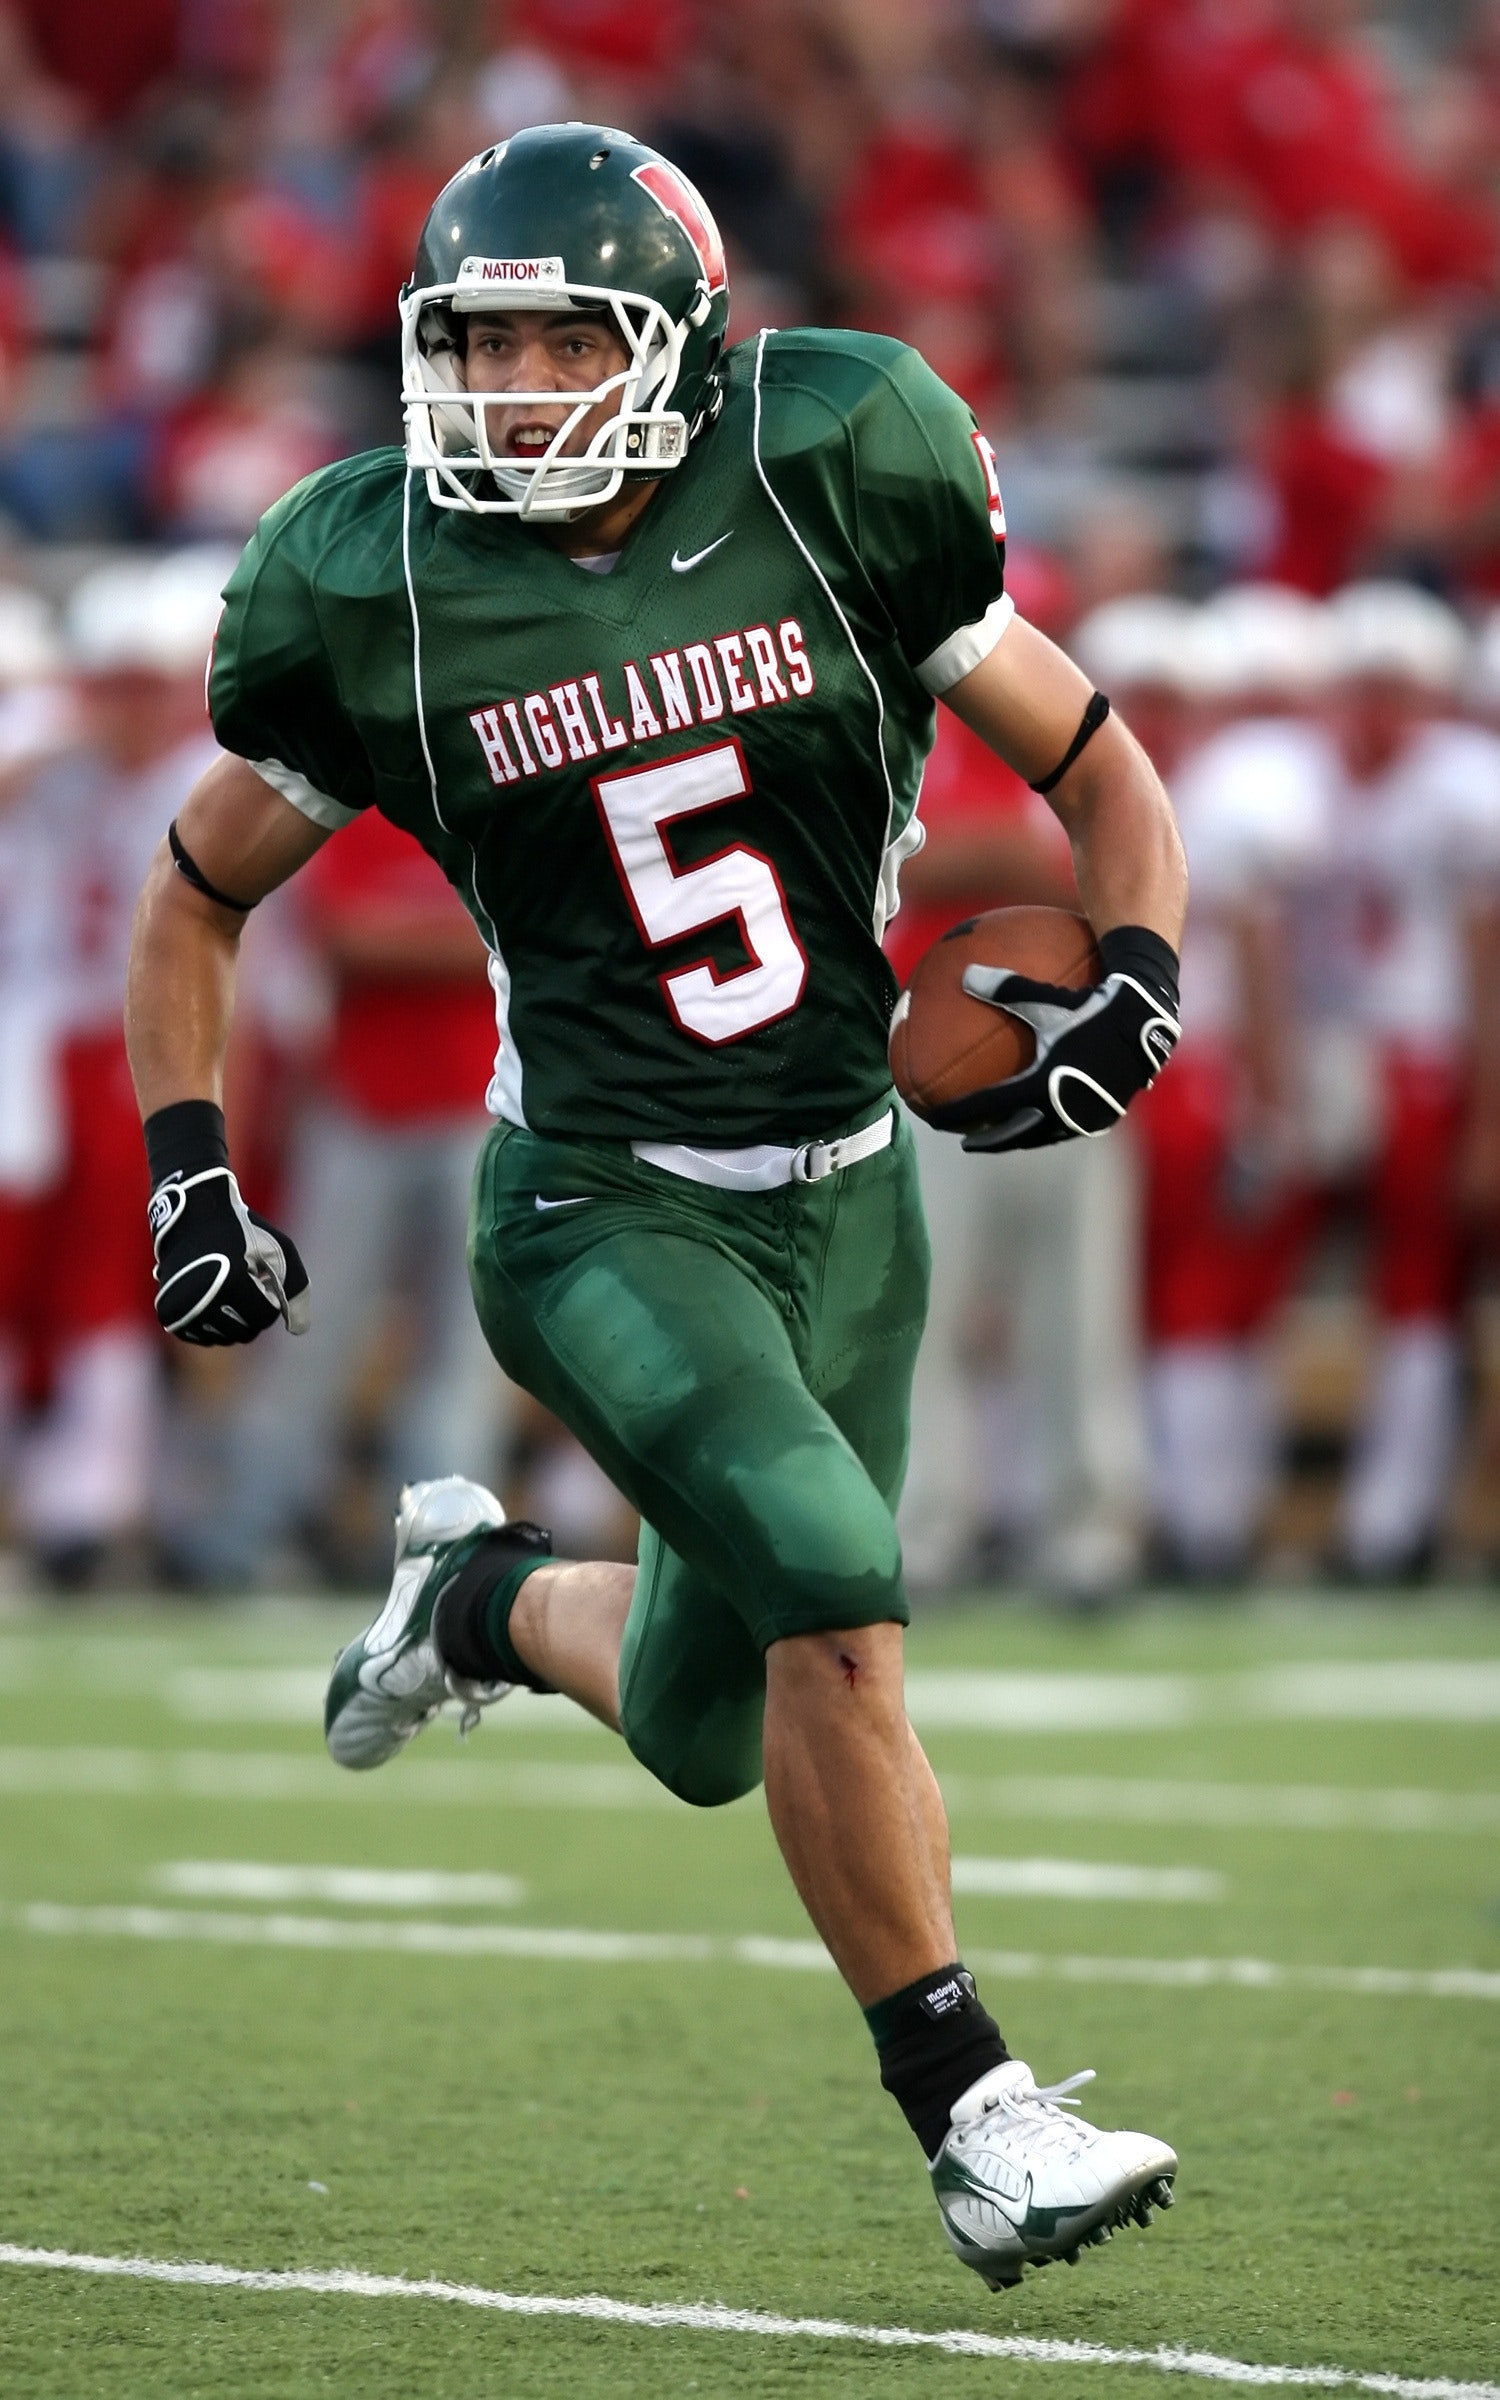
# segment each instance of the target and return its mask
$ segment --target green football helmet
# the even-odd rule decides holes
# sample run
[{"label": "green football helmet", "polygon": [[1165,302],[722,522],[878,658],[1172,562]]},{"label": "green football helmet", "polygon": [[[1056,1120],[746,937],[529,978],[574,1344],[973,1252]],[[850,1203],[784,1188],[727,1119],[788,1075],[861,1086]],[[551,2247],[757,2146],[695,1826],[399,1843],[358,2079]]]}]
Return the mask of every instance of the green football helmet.
[{"label": "green football helmet", "polygon": [[[627,477],[656,477],[681,463],[693,438],[720,405],[716,371],[728,319],[728,283],[722,242],[706,204],[679,170],[649,147],[617,129],[573,123],[530,128],[472,158],[439,194],[425,223],[412,276],[400,299],[406,453],[436,506],[557,522],[613,499]],[[627,349],[628,366],[592,390],[566,396],[574,403],[547,448],[532,459],[494,450],[487,421],[491,408],[558,404],[558,392],[465,393],[463,315],[523,310],[601,314],[611,318]],[[617,409],[577,456],[565,454],[568,438],[591,407],[618,394]]]}]

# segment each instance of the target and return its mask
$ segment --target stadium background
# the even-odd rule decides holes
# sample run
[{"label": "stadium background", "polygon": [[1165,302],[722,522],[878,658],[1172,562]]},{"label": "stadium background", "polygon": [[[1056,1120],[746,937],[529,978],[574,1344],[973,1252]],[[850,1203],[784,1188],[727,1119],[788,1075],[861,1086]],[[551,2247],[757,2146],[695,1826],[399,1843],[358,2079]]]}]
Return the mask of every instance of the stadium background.
[{"label": "stadium background", "polygon": [[[1010,581],[1022,608],[1062,639],[1123,594],[1206,595],[1251,580],[1325,596],[1354,578],[1403,577],[1452,601],[1481,642],[1449,707],[1484,719],[1500,708],[1500,645],[1481,639],[1500,584],[1500,320],[1496,300],[1500,10],[1322,0],[984,0],[935,6],[757,0],[739,9],[554,0],[507,7],[397,0],[126,0],[103,21],[81,0],[23,0],[0,13],[0,579],[65,612],[61,644],[13,601],[0,669],[11,689],[0,737],[8,813],[39,762],[80,738],[75,677],[156,679],[156,752],[189,756],[191,608],[174,657],[151,657],[144,585],[97,591],[99,567],[188,551],[207,599],[264,505],[324,460],[399,435],[395,297],[433,190],[474,148],[527,122],[572,114],[628,123],[658,141],[702,184],[730,241],[736,338],[763,323],[850,322],[910,339],[971,402],[995,446],[1010,518]],[[577,1545],[628,1549],[632,1533],[579,1453],[491,1375],[468,1330],[462,1288],[432,1263],[452,1238],[489,1040],[476,955],[396,844],[353,846],[255,925],[229,1103],[243,1179],[318,1252],[319,1331],[276,1367],[144,1353],[140,1293],[97,1300],[115,1344],[92,1369],[39,1303],[40,1252],[5,1200],[48,1197],[34,1176],[0,1195],[7,1321],[4,1479],[12,1581],[235,1587],[371,1580],[399,1474],[454,1463],[487,1475]],[[1363,1566],[1341,1531],[1339,1488],[1377,1369],[1358,1230],[1362,1167],[1348,1169],[1255,1337],[1274,1407],[1268,1476],[1248,1541],[1185,1535],[1163,1480],[1197,1473],[1157,1444],[1138,1305],[1144,1230],[1119,1159],[1112,1235],[1081,1200],[1067,1257],[1046,1256],[1014,1175],[971,1245],[961,1331],[934,1332],[926,1420],[974,1419],[962,1494],[922,1486],[907,1533],[918,1586],[1016,1580],[1087,1599],[1161,1572],[1287,1580]],[[35,945],[49,952],[56,1018],[98,1091],[132,877],[178,784],[135,791],[112,885],[77,831],[49,928],[8,926],[0,1013],[35,1020]],[[1500,1322],[1484,1276],[1495,1193],[1463,1215],[1462,1416],[1435,1521],[1374,1569],[1486,1573],[1500,1543]],[[954,745],[935,762],[928,811],[959,828],[910,873],[900,961],[973,902],[1066,891],[1007,779]],[[1073,1372],[1037,1358],[1035,1328],[1086,1268],[1114,1329]],[[70,1241],[120,1246],[130,1190],[121,1125]],[[1146,672],[1125,700],[1152,741],[1164,695]],[[79,824],[128,813],[104,768]],[[1116,1431],[1090,1466],[1085,1384]],[[326,1235],[365,1191],[363,1247]],[[1252,704],[1220,689],[1201,712],[1205,728]],[[1020,1290],[990,1270],[1008,1242],[1024,1265]],[[1184,1154],[1187,1182],[1225,1173],[1224,1159]]]},{"label": "stadium background", "polygon": [[[256,912],[229,1104],[246,1184],[308,1229],[319,1332],[241,1356],[168,1353],[146,1316],[138,1137],[118,1071],[118,975],[134,882],[202,748],[198,659],[223,567],[266,501],[321,460],[397,432],[394,296],[432,190],[477,143],[574,110],[653,132],[706,188],[732,244],[738,330],[811,316],[880,326],[918,342],[976,406],[1000,457],[1021,603],[1060,635],[1141,594],[1195,613],[1135,616],[1134,720],[1161,752],[1237,718],[1196,611],[1248,577],[1322,596],[1371,573],[1443,595],[1476,638],[1445,709],[1490,722],[1483,636],[1500,567],[1500,334],[1495,278],[1500,9],[1301,0],[737,0],[542,0],[512,9],[367,0],[31,0],[0,11],[0,1165],[6,1390],[0,1632],[0,2023],[6,2059],[0,2373],[8,2400],[610,2393],[1080,2396],[1320,2374],[1421,2400],[1495,2400],[1493,2376],[1500,1677],[1493,1612],[1500,1342],[1481,1241],[1463,1255],[1463,1417],[1429,1590],[1351,1589],[1338,1571],[1340,1486],[1374,1358],[1358,1175],[1328,1195],[1265,1332],[1283,1416],[1267,1519],[1250,1558],[1161,1589],[1163,1495],[1149,1484],[1138,1149],[1090,1145],[1062,1193],[963,1160],[987,1211],[948,1307],[935,1399],[959,1414],[967,1556],[928,1559],[907,1697],[951,1814],[959,1939],[1014,2047],[1045,2079],[1096,2066],[1090,2115],[1159,2129],[1183,2156],[1173,2217],[997,2302],[945,2257],[910,2141],[784,1874],[759,1800],[690,1814],[566,1702],[515,1697],[462,1749],[442,1726],[379,1776],[339,1774],[319,1738],[327,1661],[384,1585],[394,1484],[427,1461],[491,1473],[577,1547],[631,1540],[581,1456],[500,1388],[472,1337],[455,1232],[492,1032],[471,935],[401,848],[338,837],[290,905]],[[929,774],[932,881],[909,885],[907,943],[959,911],[974,876],[1045,893],[1059,867],[1008,781],[950,743]],[[875,2329],[871,2342],[650,2318],[707,2302]],[[348,2270],[513,2295],[533,2316],[358,2294]],[[320,2290],[166,2287],[183,2260],[324,2277]],[[1069,1554],[1065,1453],[1109,1504]],[[36,1062],[66,1054],[67,1086],[49,1133]],[[1221,1189],[1223,1151],[1178,1177],[1196,1207]],[[59,1256],[92,1294],[80,1321],[57,1306]],[[1235,1165],[1250,1193],[1282,1188],[1250,1149]],[[900,2343],[1016,2341],[1001,2359]]]}]

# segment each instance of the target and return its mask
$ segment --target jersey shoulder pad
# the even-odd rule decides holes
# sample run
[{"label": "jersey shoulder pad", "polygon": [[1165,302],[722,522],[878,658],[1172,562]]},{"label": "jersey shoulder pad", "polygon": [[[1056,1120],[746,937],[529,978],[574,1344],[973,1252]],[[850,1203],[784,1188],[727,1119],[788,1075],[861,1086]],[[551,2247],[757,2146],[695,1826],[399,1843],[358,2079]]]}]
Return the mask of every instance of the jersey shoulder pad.
[{"label": "jersey shoulder pad", "polygon": [[397,448],[382,448],[331,463],[301,480],[265,513],[253,541],[261,563],[274,559],[301,567],[310,581],[319,582],[350,562],[342,555],[352,548],[366,571],[375,566],[377,581],[383,580],[376,563],[399,546],[405,457]]},{"label": "jersey shoulder pad", "polygon": [[857,433],[873,419],[915,417],[932,390],[947,396],[937,377],[913,348],[891,337],[847,329],[797,328],[772,330],[737,345],[725,361],[730,397],[760,396],[760,445],[764,455],[787,457]]}]

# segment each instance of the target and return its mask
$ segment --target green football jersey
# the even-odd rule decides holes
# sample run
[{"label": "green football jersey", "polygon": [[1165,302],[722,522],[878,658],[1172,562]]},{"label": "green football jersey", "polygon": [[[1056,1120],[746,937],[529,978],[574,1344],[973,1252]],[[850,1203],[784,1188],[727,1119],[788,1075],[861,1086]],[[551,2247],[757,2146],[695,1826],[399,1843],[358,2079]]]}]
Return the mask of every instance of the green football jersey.
[{"label": "green football jersey", "polygon": [[543,1134],[744,1144],[800,1141],[843,1126],[888,1089],[887,1032],[896,987],[879,945],[900,862],[921,840],[914,810],[934,726],[933,698],[973,668],[1004,631],[1003,523],[991,456],[967,409],[911,349],[870,334],[796,330],[764,334],[729,354],[723,413],[658,489],[607,575],[588,570],[517,519],[436,509],[398,451],[375,451],[314,474],[267,513],[229,585],[209,687],[217,736],[320,824],[337,826],[372,804],[422,842],[463,897],[489,946],[500,1030],[490,1108]]}]

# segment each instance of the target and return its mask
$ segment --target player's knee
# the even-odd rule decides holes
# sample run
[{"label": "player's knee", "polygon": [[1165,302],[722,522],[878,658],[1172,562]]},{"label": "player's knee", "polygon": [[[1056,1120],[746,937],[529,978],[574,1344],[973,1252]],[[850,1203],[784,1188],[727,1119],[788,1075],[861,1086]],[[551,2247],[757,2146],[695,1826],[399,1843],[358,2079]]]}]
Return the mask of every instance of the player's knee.
[{"label": "player's knee", "polygon": [[822,1706],[845,1697],[875,1709],[903,1713],[903,1627],[900,1621],[889,1620],[856,1627],[841,1627],[789,1636],[776,1642],[767,1653],[768,1699],[777,1704]]},{"label": "player's knee", "polygon": [[756,1596],[762,1620],[756,1634],[763,1646],[793,1636],[829,1633],[907,1619],[900,1548],[893,1518],[876,1488],[860,1471],[841,1476],[823,1476],[801,1489],[783,1484],[773,1522],[773,1532]]}]

